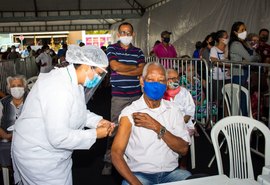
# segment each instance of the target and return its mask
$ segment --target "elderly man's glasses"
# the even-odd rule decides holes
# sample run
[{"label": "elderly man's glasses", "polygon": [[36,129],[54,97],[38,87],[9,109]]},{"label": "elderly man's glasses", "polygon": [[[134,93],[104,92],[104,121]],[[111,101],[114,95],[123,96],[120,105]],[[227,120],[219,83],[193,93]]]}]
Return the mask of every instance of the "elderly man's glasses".
[{"label": "elderly man's glasses", "polygon": [[132,36],[132,32],[120,31],[119,30],[119,34],[122,36]]},{"label": "elderly man's glasses", "polygon": [[176,77],[171,77],[173,78],[168,78],[168,80],[177,81],[179,79]]}]

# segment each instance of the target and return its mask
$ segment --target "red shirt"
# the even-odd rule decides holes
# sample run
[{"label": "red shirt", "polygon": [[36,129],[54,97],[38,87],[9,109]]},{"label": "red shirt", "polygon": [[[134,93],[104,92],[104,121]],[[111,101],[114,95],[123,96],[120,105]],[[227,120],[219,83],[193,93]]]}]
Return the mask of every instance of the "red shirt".
[{"label": "red shirt", "polygon": [[176,58],[177,56],[176,50],[175,50],[174,46],[170,44],[166,46],[163,45],[163,43],[161,43],[157,45],[153,48],[153,50],[155,54],[158,58]]}]

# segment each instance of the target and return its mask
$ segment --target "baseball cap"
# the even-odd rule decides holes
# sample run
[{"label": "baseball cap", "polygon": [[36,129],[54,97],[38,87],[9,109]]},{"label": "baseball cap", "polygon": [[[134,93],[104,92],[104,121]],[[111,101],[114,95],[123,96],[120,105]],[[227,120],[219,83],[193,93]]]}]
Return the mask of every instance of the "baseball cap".
[{"label": "baseball cap", "polygon": [[173,33],[168,31],[164,31],[161,33],[161,37],[165,36],[166,35],[171,35]]}]

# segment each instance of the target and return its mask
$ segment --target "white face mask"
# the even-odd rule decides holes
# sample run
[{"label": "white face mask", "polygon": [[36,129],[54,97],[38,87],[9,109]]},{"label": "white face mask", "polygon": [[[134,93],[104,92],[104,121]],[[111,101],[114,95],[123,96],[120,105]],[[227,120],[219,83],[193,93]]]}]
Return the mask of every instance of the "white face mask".
[{"label": "white face mask", "polygon": [[247,31],[245,31],[241,33],[238,33],[238,38],[244,40],[246,39],[247,35]]},{"label": "white face mask", "polygon": [[15,99],[19,99],[22,98],[23,94],[24,96],[25,91],[23,87],[12,87],[11,89],[10,87],[11,94]]},{"label": "white face mask", "polygon": [[222,39],[222,41],[226,46],[228,44],[229,40],[230,39]]},{"label": "white face mask", "polygon": [[120,42],[126,46],[128,46],[132,41],[132,36],[121,36],[120,38]]}]

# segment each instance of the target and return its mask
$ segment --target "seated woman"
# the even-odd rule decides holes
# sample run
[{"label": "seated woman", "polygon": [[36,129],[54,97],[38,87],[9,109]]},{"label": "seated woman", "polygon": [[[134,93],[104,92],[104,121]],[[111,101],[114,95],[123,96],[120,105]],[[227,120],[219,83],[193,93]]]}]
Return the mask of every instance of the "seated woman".
[{"label": "seated woman", "polygon": [[[195,115],[195,119],[198,119],[207,118],[207,100],[203,91],[203,87],[202,87],[205,82],[201,81],[199,76],[198,75],[195,71],[195,66],[193,62],[192,63],[188,62],[190,63],[186,63],[185,66],[184,75],[181,76],[179,81],[180,85],[185,87],[190,93],[193,99],[196,106]],[[217,108],[215,103],[213,103],[209,102],[209,107],[211,111],[212,109],[212,115],[216,115],[217,113]]]},{"label": "seated woman", "polygon": [[11,146],[12,133],[7,129],[11,126],[12,126],[20,115],[26,95],[26,91],[27,83],[25,77],[21,75],[17,75],[12,77],[11,76],[7,78],[7,89],[10,93],[11,94],[4,97],[4,98],[0,100],[0,153],[1,155],[0,160],[0,164],[3,166],[11,166],[10,148]]}]

